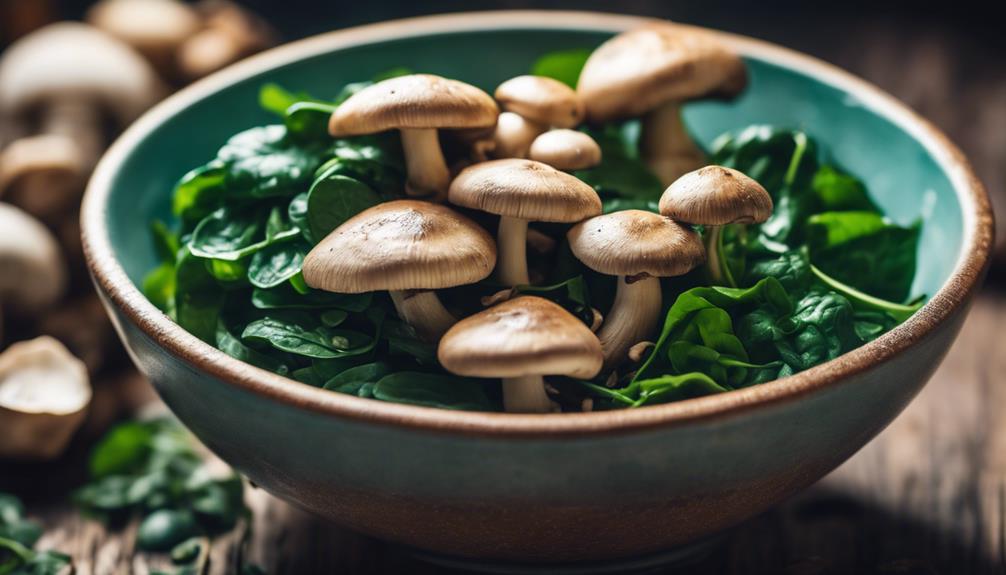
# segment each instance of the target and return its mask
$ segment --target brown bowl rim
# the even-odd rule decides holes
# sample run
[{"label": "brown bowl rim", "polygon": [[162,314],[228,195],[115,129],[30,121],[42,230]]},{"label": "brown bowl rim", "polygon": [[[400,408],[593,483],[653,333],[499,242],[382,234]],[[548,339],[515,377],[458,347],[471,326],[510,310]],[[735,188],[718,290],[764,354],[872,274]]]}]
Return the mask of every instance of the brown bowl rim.
[{"label": "brown bowl rim", "polygon": [[105,225],[106,204],[116,172],[137,143],[172,115],[215,91],[263,71],[326,52],[372,42],[441,33],[504,29],[565,29],[616,32],[651,22],[650,18],[590,12],[525,10],[463,13],[408,18],[330,32],[274,48],[207,77],[167,98],[134,123],[108,150],[94,172],[83,200],[81,219],[85,256],[97,288],[134,324],[176,358],[231,385],[266,398],[323,415],[380,425],[434,432],[505,438],[576,437],[630,432],[684,425],[745,414],[753,410],[799,399],[805,395],[834,387],[901,353],[934,332],[939,324],[967,305],[979,287],[990,260],[994,223],[988,195],[962,153],[944,134],[905,105],[873,85],[821,60],[764,41],[717,31],[712,32],[742,54],[793,69],[853,94],[867,107],[899,126],[924,146],[949,177],[962,208],[965,235],[961,254],[952,275],[917,314],[885,335],[838,358],[795,375],[750,388],[668,404],[630,410],[560,414],[509,414],[454,411],[369,400],[314,388],[234,359],[183,330],[145,298],[116,260]]}]

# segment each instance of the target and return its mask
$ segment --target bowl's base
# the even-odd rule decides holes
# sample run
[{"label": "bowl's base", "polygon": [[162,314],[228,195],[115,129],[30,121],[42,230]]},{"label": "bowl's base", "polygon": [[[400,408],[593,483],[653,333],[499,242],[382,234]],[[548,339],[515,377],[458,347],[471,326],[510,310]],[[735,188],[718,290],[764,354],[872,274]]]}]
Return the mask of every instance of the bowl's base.
[{"label": "bowl's base", "polygon": [[668,567],[693,563],[704,559],[723,539],[723,535],[716,535],[688,545],[640,557],[609,561],[589,563],[545,564],[531,564],[500,562],[444,555],[412,548],[408,552],[419,560],[453,570],[502,575],[605,575],[610,574],[631,575],[662,571]]}]

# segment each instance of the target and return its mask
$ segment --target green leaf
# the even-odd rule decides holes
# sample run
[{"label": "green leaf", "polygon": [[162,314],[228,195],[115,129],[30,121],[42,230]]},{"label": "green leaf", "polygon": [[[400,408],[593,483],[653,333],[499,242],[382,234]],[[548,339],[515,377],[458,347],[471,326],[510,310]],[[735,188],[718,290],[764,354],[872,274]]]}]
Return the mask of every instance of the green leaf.
[{"label": "green leaf", "polygon": [[120,475],[135,472],[144,465],[151,452],[151,443],[155,430],[146,424],[137,422],[128,422],[115,427],[98,443],[92,452],[89,464],[90,473],[93,478],[100,479],[114,475]]},{"label": "green leaf", "polygon": [[357,180],[341,175],[324,175],[311,186],[307,200],[307,217],[312,237],[322,239],[349,219],[364,210],[380,203],[381,199],[370,187]]},{"label": "green leaf", "polygon": [[218,153],[218,160],[226,166],[224,183],[229,196],[259,198],[292,195],[302,190],[310,181],[314,171],[322,162],[325,151],[321,145],[303,145],[288,137],[287,128],[279,125],[271,125],[247,130],[231,137]]},{"label": "green leaf", "polygon": [[258,367],[283,375],[289,373],[289,367],[281,360],[247,346],[239,339],[233,336],[223,323],[219,321],[216,336],[216,347],[228,355],[237,359]]},{"label": "green leaf", "polygon": [[532,75],[549,77],[560,81],[575,89],[582,69],[593,49],[583,48],[551,52],[543,55],[532,64],[530,72]]},{"label": "green leaf", "polygon": [[818,197],[822,210],[829,211],[861,211],[880,212],[875,203],[871,200],[863,183],[857,178],[839,171],[831,166],[823,165],[814,175],[811,186]]},{"label": "green leaf", "polygon": [[380,379],[373,388],[373,396],[379,400],[455,410],[489,411],[493,408],[480,381],[447,375],[411,372],[398,372],[386,376]]},{"label": "green leaf", "polygon": [[259,95],[259,103],[262,108],[274,114],[282,116],[292,105],[305,99],[303,95],[292,93],[276,83],[267,83],[260,88]]},{"label": "green leaf", "polygon": [[373,385],[392,372],[391,366],[383,362],[376,362],[352,367],[343,371],[325,382],[323,388],[332,391],[365,397],[373,397]]},{"label": "green leaf", "polygon": [[303,240],[283,243],[274,243],[260,250],[253,255],[248,268],[248,279],[253,286],[264,289],[276,287],[286,282],[301,271],[303,261],[310,248]]},{"label": "green leaf", "polygon": [[147,551],[169,551],[178,544],[192,537],[199,535],[201,530],[192,512],[187,510],[173,510],[162,509],[153,512],[142,521],[137,531],[136,542],[138,548]]},{"label": "green leaf", "polygon": [[226,173],[224,163],[214,160],[204,166],[192,170],[183,176],[176,186],[173,197],[173,213],[177,216],[188,222],[198,221],[219,207],[226,196],[226,189],[225,185]]},{"label": "green leaf", "polygon": [[641,210],[659,213],[659,206],[657,200],[647,199],[636,199],[620,198],[616,197],[607,199],[602,202],[603,210],[604,214],[628,210]]},{"label": "green leaf", "polygon": [[316,309],[335,308],[351,312],[361,312],[370,307],[373,299],[373,293],[349,294],[340,294],[311,289],[307,294],[300,294],[287,284],[268,289],[255,288],[252,293],[251,304],[258,309]]},{"label": "green leaf", "polygon": [[300,101],[292,104],[285,111],[284,123],[289,133],[298,138],[319,140],[328,137],[328,122],[336,108],[334,104]]},{"label": "green leaf", "polygon": [[375,342],[370,336],[352,330],[327,328],[323,326],[303,325],[279,317],[268,317],[251,322],[245,329],[241,337],[245,341],[266,343],[279,350],[307,357],[318,358],[336,358],[363,354],[373,349]]}]

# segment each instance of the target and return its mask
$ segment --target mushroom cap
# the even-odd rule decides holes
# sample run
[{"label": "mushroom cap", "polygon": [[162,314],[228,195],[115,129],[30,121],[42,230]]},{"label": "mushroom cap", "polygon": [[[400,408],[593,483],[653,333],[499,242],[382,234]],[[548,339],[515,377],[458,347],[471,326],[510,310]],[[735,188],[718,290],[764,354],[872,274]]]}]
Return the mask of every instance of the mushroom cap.
[{"label": "mushroom cap", "polygon": [[201,27],[200,19],[195,9],[179,0],[101,0],[87,12],[87,22],[120,39],[142,51],[158,52],[173,49],[180,45]]},{"label": "mushroom cap", "polygon": [[18,114],[50,99],[70,97],[92,99],[104,104],[104,108],[123,124],[128,123],[160,98],[162,92],[160,83],[150,65],[137,53],[119,40],[88,25],[70,22],[60,22],[40,29],[20,39],[8,48],[0,60],[0,108]]},{"label": "mushroom cap", "polygon": [[44,336],[30,341],[15,343],[0,355],[0,427],[4,430],[0,437],[0,457],[52,459],[63,451],[73,434],[83,421],[92,393],[85,365],[54,338]]},{"label": "mushroom cap", "polygon": [[22,210],[11,205],[0,203],[0,252],[0,305],[13,311],[28,314],[50,306],[62,296],[67,284],[67,267],[58,243],[46,227]]},{"label": "mushroom cap", "polygon": [[669,277],[683,275],[705,262],[705,250],[701,239],[697,232],[670,219],[651,212],[640,210],[625,210],[591,218],[576,225],[567,232],[570,247],[574,255],[589,268],[604,274],[622,276],[633,276],[644,274],[655,277]]},{"label": "mushroom cap", "polygon": [[542,76],[522,75],[503,82],[496,89],[495,96],[504,110],[516,113],[532,121],[549,126],[564,128],[572,128],[583,122],[585,114],[584,102],[574,90],[560,81]]},{"label": "mushroom cap", "polygon": [[450,372],[463,376],[508,378],[534,375],[563,375],[579,378],[591,378],[600,371],[603,360],[601,344],[589,328],[562,307],[546,299],[534,296],[522,296],[499,304],[462,320],[450,328],[440,341],[438,351],[439,362]]},{"label": "mushroom cap", "polygon": [[577,178],[539,162],[521,159],[503,159],[476,164],[460,172],[450,185],[448,199],[453,204],[499,215],[534,221],[572,223],[601,213],[602,207],[600,199],[594,189]]},{"label": "mushroom cap", "polygon": [[12,142],[0,152],[0,197],[10,190],[14,190],[14,196],[20,195],[16,189],[23,183],[35,193],[44,192],[43,197],[29,198],[4,198],[24,207],[31,204],[28,210],[34,213],[50,208],[57,210],[65,209],[67,201],[75,198],[77,186],[81,186],[85,171],[84,160],[76,143],[67,136],[56,134],[41,134],[21,138]]},{"label": "mushroom cap", "polygon": [[582,70],[577,89],[587,108],[587,116],[593,122],[603,122],[620,118],[641,116],[669,101],[685,101],[702,97],[733,97],[742,91],[747,83],[747,73],[743,61],[709,32],[690,27],[667,23],[654,23],[620,34],[605,42],[592,53]]},{"label": "mushroom cap", "polygon": [[683,175],[669,186],[662,195],[659,204],[660,214],[683,223],[705,225],[724,225],[734,223],[762,223],[772,215],[773,205],[771,196],[758,182],[739,171],[718,165],[710,165]]},{"label": "mushroom cap", "polygon": [[369,86],[358,92],[341,104],[332,115],[329,122],[329,133],[334,136],[345,136],[367,134],[393,129],[423,129],[488,127],[495,124],[498,114],[498,108],[494,100],[482,90],[462,82],[428,74],[412,74],[388,79]]},{"label": "mushroom cap", "polygon": [[602,152],[598,143],[586,133],[567,129],[558,129],[546,132],[540,135],[532,142],[529,152],[529,158],[549,165],[557,169],[567,171],[585,169],[595,166],[601,162]]},{"label": "mushroom cap", "polygon": [[473,283],[485,278],[492,272],[496,261],[496,247],[493,238],[473,221],[446,206],[415,200],[395,200],[369,208],[345,222],[314,247],[304,260],[303,277],[311,287],[339,293],[357,293],[387,290],[438,289]]},{"label": "mushroom cap", "polygon": [[527,157],[530,146],[536,137],[543,132],[541,126],[528,120],[519,114],[504,111],[500,114],[493,134],[493,139],[495,146],[493,155],[498,158],[523,158]]}]

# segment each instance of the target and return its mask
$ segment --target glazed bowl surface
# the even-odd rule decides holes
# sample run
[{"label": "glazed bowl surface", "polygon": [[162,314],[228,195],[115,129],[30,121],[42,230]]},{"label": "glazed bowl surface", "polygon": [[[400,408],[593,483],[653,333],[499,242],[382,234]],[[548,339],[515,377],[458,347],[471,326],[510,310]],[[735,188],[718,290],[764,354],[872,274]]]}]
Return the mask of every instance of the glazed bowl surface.
[{"label": "glazed bowl surface", "polygon": [[578,414],[521,415],[456,412],[378,402],[316,389],[239,362],[185,332],[146,300],[137,287],[156,262],[147,227],[152,218],[170,219],[171,188],[181,174],[205,161],[232,133],[273,120],[257,104],[257,89],[268,81],[319,95],[335,94],[342,85],[397,66],[459,78],[489,90],[505,79],[525,72],[537,56],[552,50],[595,46],[616,32],[645,23],[642,18],[573,12],[491,12],[417,18],[339,31],[287,45],[246,61],[184,89],[152,110],[124,134],[99,164],[86,195],[82,219],[86,253],[97,288],[133,358],[178,417],[214,452],[268,492],[361,532],[442,555],[511,563],[581,563],[637,557],[690,544],[759,513],[827,474],[883,429],[923,386],[953,342],[987,267],[993,223],[987,196],[960,153],[939,132],[891,97],[829,64],[757,40],[721,34],[748,62],[750,89],[735,103],[698,103],[686,108],[686,120],[705,145],[722,132],[762,123],[806,129],[845,168],[862,177],[882,207],[899,223],[925,216],[915,293],[930,294],[929,302],[908,321],[877,340],[835,360],[789,378],[731,393],[642,409]]}]

